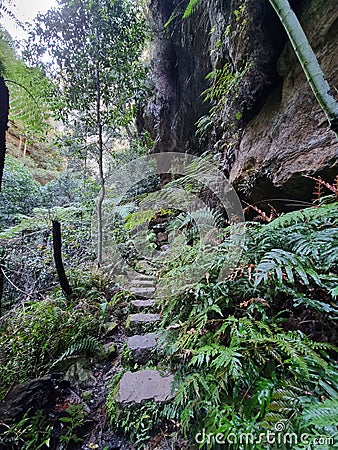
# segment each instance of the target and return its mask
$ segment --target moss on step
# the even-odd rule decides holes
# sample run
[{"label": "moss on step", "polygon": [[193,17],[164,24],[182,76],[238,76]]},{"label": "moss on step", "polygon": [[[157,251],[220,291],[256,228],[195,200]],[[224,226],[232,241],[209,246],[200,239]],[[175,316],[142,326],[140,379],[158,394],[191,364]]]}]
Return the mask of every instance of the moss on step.
[{"label": "moss on step", "polygon": [[128,316],[126,323],[126,335],[131,336],[137,334],[142,334],[147,333],[154,332],[158,326],[158,323],[160,319],[160,315],[156,314],[144,314],[138,313],[140,314],[132,314]]}]

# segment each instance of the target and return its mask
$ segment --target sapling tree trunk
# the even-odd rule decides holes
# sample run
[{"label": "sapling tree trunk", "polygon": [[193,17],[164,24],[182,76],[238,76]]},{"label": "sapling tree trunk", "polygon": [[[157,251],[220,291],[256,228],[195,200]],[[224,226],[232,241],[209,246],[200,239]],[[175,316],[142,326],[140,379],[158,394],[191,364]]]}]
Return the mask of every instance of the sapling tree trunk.
[{"label": "sapling tree trunk", "polygon": [[100,268],[102,264],[103,254],[103,226],[102,209],[103,203],[105,196],[105,183],[103,163],[103,128],[101,118],[101,91],[100,82],[99,69],[97,69],[96,74],[97,93],[96,116],[97,125],[98,133],[98,149],[99,155],[98,159],[99,165],[99,176],[101,189],[98,197],[97,206],[97,224],[98,228],[97,233],[97,253],[98,265]]},{"label": "sapling tree trunk", "polygon": [[2,301],[4,289],[4,277],[2,267],[4,265],[4,261],[2,258],[0,261],[0,318],[2,315]]},{"label": "sapling tree trunk", "polygon": [[70,298],[72,295],[72,291],[67,277],[65,271],[62,258],[62,241],[61,226],[59,222],[53,219],[52,224],[53,246],[53,251],[55,264],[61,288],[67,298]]},{"label": "sapling tree trunk", "polygon": [[1,191],[2,183],[4,167],[6,151],[6,132],[8,128],[9,101],[9,94],[8,89],[3,78],[4,77],[0,77],[0,193]]},{"label": "sapling tree trunk", "polygon": [[299,22],[288,1],[289,0],[269,0],[277,14],[287,33],[293,48],[298,58],[313,92],[318,102],[322,108],[327,118],[331,128],[338,138],[338,102],[332,93],[329,85],[322,71],[317,59]]}]

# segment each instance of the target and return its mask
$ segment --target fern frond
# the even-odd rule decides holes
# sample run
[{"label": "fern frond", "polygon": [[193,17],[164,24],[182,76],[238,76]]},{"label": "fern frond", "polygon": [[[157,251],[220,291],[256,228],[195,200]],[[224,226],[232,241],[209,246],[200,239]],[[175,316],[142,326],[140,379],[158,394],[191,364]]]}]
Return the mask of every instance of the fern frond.
[{"label": "fern frond", "polygon": [[309,424],[321,427],[324,427],[332,425],[337,425],[338,421],[338,398],[334,398],[332,399],[325,399],[325,401],[321,403],[317,403],[305,409],[302,415],[303,421]]},{"label": "fern frond", "polygon": [[331,184],[325,181],[320,177],[314,178],[316,177],[307,176],[306,177],[315,181],[316,181],[316,183],[321,185],[324,186],[331,191],[337,196],[338,196],[338,189],[335,183],[333,184]]},{"label": "fern frond", "polygon": [[223,224],[223,216],[218,212],[206,207],[191,212],[187,214],[183,212],[170,222],[167,228],[167,232],[178,230],[182,231],[186,236],[188,242],[197,238],[207,238],[209,233],[220,228]]},{"label": "fern frond", "polygon": [[115,206],[114,210],[115,214],[119,215],[122,219],[126,219],[129,215],[133,213],[136,208],[136,205],[133,203],[127,203],[116,206]]},{"label": "fern frond", "polygon": [[52,367],[53,367],[71,357],[76,356],[87,354],[95,354],[101,352],[103,347],[100,341],[96,338],[92,336],[87,336],[71,345],[53,364]]},{"label": "fern frond", "polygon": [[338,228],[331,227],[320,230],[311,230],[307,225],[303,225],[295,232],[288,233],[287,240],[298,255],[303,255],[310,256],[316,260],[319,259],[324,260],[331,265],[338,261]]},{"label": "fern frond", "polygon": [[277,215],[277,214],[274,208],[271,207],[271,210],[270,215],[268,215],[263,211],[254,205],[252,205],[246,202],[242,202],[244,203],[248,206],[244,209],[245,212],[251,209],[258,213],[261,218],[266,222],[271,222]]},{"label": "fern frond", "polygon": [[283,228],[288,227],[294,224],[301,223],[310,223],[314,225],[317,220],[320,227],[326,224],[333,224],[338,223],[338,206],[337,202],[324,205],[323,204],[320,208],[316,207],[311,207],[299,210],[284,214],[267,224],[264,228],[267,233],[270,231]]},{"label": "fern frond", "polygon": [[280,249],[274,249],[266,253],[256,268],[256,276],[255,287],[259,286],[263,281],[266,282],[270,279],[274,279],[281,282],[286,278],[289,282],[294,283],[296,274],[306,286],[309,284],[309,275],[319,286],[321,283],[320,278],[314,267],[309,259],[305,257],[301,257],[293,253]]},{"label": "fern frond", "polygon": [[338,309],[333,307],[330,305],[321,301],[313,299],[311,299],[304,295],[298,293],[296,297],[297,298],[293,298],[293,303],[295,307],[300,306],[298,305],[303,304],[310,307],[319,312],[329,314],[331,318],[338,315]]},{"label": "fern frond", "polygon": [[268,411],[260,425],[263,428],[268,428],[273,429],[275,424],[281,422],[286,424],[290,424],[289,420],[295,415],[299,415],[301,408],[301,399],[304,394],[304,389],[295,382],[296,381],[291,379],[282,381],[272,394],[270,403],[268,406]]}]

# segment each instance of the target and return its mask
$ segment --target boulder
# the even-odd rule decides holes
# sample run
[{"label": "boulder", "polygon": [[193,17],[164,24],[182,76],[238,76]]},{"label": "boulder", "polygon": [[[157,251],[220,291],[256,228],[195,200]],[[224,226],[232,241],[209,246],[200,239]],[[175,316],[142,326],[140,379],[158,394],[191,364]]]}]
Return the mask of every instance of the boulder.
[{"label": "boulder", "polygon": [[[28,411],[33,414],[37,411],[39,411],[53,408],[58,394],[58,381],[50,375],[45,376],[16,386],[11,389],[0,403],[0,418],[4,421],[20,420]],[[63,387],[68,387],[69,383],[61,381]]]}]

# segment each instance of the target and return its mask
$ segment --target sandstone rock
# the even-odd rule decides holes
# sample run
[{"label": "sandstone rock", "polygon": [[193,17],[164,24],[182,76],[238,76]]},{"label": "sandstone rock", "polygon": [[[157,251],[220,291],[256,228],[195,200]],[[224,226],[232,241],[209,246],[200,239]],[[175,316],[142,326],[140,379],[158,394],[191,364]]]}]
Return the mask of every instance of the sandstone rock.
[{"label": "sandstone rock", "polygon": [[136,295],[142,297],[150,297],[155,291],[155,287],[150,286],[146,287],[131,287],[129,291]]},{"label": "sandstone rock", "polygon": [[[283,81],[268,98],[262,108],[245,129],[230,172],[230,181],[247,186],[255,199],[260,200],[268,195],[272,197],[279,192],[273,192],[273,186],[282,187],[280,191],[285,198],[295,197],[304,200],[311,198],[313,182],[300,176],[305,173],[314,173],[322,170],[322,175],[329,178],[337,172],[338,146],[334,133],[328,130],[324,115],[313,94],[291,46],[287,43],[278,62],[278,70]],[[331,56],[336,52],[338,44],[338,12],[336,0],[324,0],[320,3],[316,0],[306,1],[299,13],[300,20],[331,86],[337,85],[338,81],[337,60]]]},{"label": "sandstone rock", "polygon": [[151,299],[146,300],[142,300],[138,299],[140,300],[134,300],[130,302],[131,306],[131,309],[134,311],[139,312],[140,310],[149,308],[153,306],[155,302]]},{"label": "sandstone rock", "polygon": [[[57,380],[53,379],[51,375],[47,375],[47,376],[24,383],[16,386],[11,389],[0,403],[0,418],[5,421],[10,420],[17,420],[22,418],[26,412],[30,410],[32,414],[37,411],[52,408],[57,397]],[[69,387],[68,383],[62,381],[64,387]]]},{"label": "sandstone rock", "polygon": [[115,343],[113,342],[108,343],[104,344],[105,355],[106,359],[111,360],[115,358],[117,354],[117,348]]},{"label": "sandstone rock", "polygon": [[148,314],[138,313],[136,314],[131,314],[128,318],[126,324],[126,331],[129,336],[136,334],[141,334],[148,331],[153,331],[156,327],[156,322],[160,320],[160,314]]},{"label": "sandstone rock", "polygon": [[121,379],[117,396],[117,400],[120,404],[137,403],[142,403],[143,401],[152,400],[156,402],[164,402],[173,398],[172,385],[174,379],[173,375],[168,375],[162,376],[159,371],[153,370],[144,370],[136,372],[126,372]]},{"label": "sandstone rock", "polygon": [[69,367],[65,375],[65,380],[72,382],[77,382],[82,388],[86,388],[91,385],[96,383],[96,380],[90,368],[90,364],[88,360],[84,358],[80,358]]},{"label": "sandstone rock", "polygon": [[166,241],[168,240],[168,236],[167,233],[159,232],[157,235],[157,241],[160,242]]},{"label": "sandstone rock", "polygon": [[[182,17],[186,5],[178,0],[167,2],[153,0],[150,7],[156,28],[153,78],[154,82],[153,94],[138,121],[138,128],[149,130],[155,141],[154,152],[178,151],[200,154],[208,150],[222,155],[222,168],[238,191],[244,192],[251,202],[274,198],[282,198],[281,202],[268,201],[280,211],[288,209],[284,199],[310,200],[314,182],[303,177],[303,173],[317,173],[331,182],[337,173],[338,161],[338,146],[334,134],[328,129],[325,117],[313,94],[280,22],[269,2],[265,0],[235,0],[226,2],[219,0],[202,0],[192,15],[178,25],[178,19],[174,19],[168,27],[168,32],[163,34],[163,26],[171,16]],[[338,82],[338,70],[336,54],[338,43],[338,17],[337,0],[290,0],[290,4],[296,12],[333,91]],[[229,92],[202,139],[196,137],[196,122],[204,116],[208,116],[210,107],[201,94],[209,86],[205,76],[212,71],[228,66],[233,74],[242,72],[234,92]],[[251,63],[242,71],[247,62]]]},{"label": "sandstone rock", "polygon": [[152,278],[142,278],[144,279],[137,278],[139,279],[134,279],[131,284],[132,286],[139,287],[146,287],[150,286],[153,287],[154,285],[154,279]]},{"label": "sandstone rock", "polygon": [[131,350],[133,362],[142,365],[146,364],[149,359],[154,351],[157,347],[157,342],[158,338],[157,334],[153,333],[149,333],[144,335],[135,335],[128,338],[127,343],[128,348]]}]

